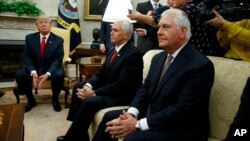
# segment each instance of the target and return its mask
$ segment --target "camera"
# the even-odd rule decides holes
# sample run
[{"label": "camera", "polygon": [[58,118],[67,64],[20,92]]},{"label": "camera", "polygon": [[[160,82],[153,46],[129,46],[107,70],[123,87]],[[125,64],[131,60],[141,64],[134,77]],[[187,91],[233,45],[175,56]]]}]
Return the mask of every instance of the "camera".
[{"label": "camera", "polygon": [[204,3],[205,7],[198,9],[195,16],[196,21],[201,21],[203,22],[211,19],[214,18],[215,15],[212,13],[212,9],[214,9],[225,19],[229,21],[238,21],[244,19],[250,19],[250,2],[249,4],[248,0],[205,0]]}]

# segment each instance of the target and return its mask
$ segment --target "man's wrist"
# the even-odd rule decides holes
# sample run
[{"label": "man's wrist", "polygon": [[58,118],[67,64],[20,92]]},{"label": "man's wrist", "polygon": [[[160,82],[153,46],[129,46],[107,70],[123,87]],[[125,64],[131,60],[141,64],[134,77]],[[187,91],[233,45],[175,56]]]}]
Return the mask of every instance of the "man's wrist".
[{"label": "man's wrist", "polygon": [[132,113],[129,113],[130,115],[136,119],[137,119],[137,116]]},{"label": "man's wrist", "polygon": [[90,83],[86,83],[83,87],[85,87],[85,86],[91,89],[93,89],[92,85]]}]

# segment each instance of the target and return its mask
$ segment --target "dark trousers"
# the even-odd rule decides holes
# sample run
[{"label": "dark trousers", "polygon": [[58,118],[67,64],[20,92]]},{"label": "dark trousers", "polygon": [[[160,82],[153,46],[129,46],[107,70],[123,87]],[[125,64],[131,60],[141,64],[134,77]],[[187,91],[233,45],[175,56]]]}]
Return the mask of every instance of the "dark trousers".
[{"label": "dark trousers", "polygon": [[122,114],[122,110],[116,110],[114,111],[110,111],[105,114],[100,124],[99,123],[98,130],[96,132],[92,141],[117,141],[117,139],[111,138],[110,134],[106,132],[105,131],[106,127],[106,123],[114,119],[119,117],[120,114]]},{"label": "dark trousers", "polygon": [[[33,101],[35,100],[32,92],[32,86],[33,80],[32,82],[32,77],[27,69],[23,68],[23,69],[18,70],[15,75],[15,77],[18,87],[19,90],[27,96],[28,101]],[[58,100],[58,97],[61,91],[64,81],[64,70],[62,69],[57,69],[56,71],[52,73],[49,79],[51,79],[51,83],[53,96],[52,100]]]},{"label": "dark trousers", "polygon": [[[96,113],[97,112],[102,109],[113,106],[114,102],[110,105],[108,101],[109,98],[105,96],[93,96],[88,98],[84,100],[79,100],[81,99],[77,98],[76,91],[77,93],[77,88],[81,88],[85,84],[81,83],[77,83],[74,87],[72,95],[72,101],[70,107],[69,113],[67,119],[68,120],[73,121],[72,125],[70,127],[67,132],[65,136],[64,141],[89,141],[88,129]],[[119,101],[117,101],[117,106],[119,103]]]}]

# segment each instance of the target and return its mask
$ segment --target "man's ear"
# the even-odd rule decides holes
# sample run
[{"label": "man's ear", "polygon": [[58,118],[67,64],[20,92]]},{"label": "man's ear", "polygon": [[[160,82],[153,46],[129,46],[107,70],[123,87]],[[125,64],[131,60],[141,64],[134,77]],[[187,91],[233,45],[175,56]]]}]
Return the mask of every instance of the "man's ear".
[{"label": "man's ear", "polygon": [[185,38],[186,37],[187,29],[186,27],[180,27],[180,36],[181,38]]},{"label": "man's ear", "polygon": [[129,33],[124,33],[125,37],[124,35],[124,39],[129,39],[130,37],[129,38]]}]

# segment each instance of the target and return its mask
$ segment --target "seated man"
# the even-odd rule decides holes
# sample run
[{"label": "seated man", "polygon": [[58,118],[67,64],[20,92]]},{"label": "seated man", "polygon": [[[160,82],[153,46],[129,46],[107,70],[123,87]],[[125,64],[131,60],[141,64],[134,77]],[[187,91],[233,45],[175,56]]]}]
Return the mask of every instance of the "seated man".
[{"label": "seated man", "polygon": [[[250,77],[249,77],[245,86],[243,93],[241,97],[241,102],[237,113],[234,119],[234,120],[230,126],[230,128],[227,136],[225,140],[226,141],[249,141],[250,133],[249,134],[250,128],[250,92]],[[241,132],[241,129],[246,129],[247,132],[242,136],[235,136],[236,129],[239,129]]]},{"label": "seated man", "polygon": [[94,138],[94,141],[106,141],[115,140],[113,138],[125,137],[125,141],[207,141],[209,128],[209,121],[208,110],[210,93],[214,80],[214,68],[212,63],[207,57],[203,55],[189,43],[189,41],[191,34],[190,23],[186,14],[181,10],[172,8],[164,12],[158,26],[158,36],[159,46],[165,50],[153,57],[149,71],[144,83],[141,88],[137,91],[136,95],[127,111],[113,111],[106,113],[102,121]]},{"label": "seated man", "polygon": [[72,96],[72,100],[67,120],[74,121],[70,127],[65,136],[61,136],[56,139],[59,141],[89,141],[88,129],[93,119],[96,112],[107,107],[128,105],[131,101],[135,94],[137,90],[142,84],[142,78],[143,60],[138,48],[134,47],[130,41],[133,31],[133,25],[127,21],[117,21],[112,25],[112,29],[110,34],[111,40],[115,45],[115,47],[111,48],[107,54],[106,59],[102,67],[93,77],[88,80],[86,84],[82,83],[77,83],[74,87]]},{"label": "seated man", "polygon": [[224,19],[219,13],[214,10],[213,11],[214,15],[215,13],[215,18],[212,19],[206,22],[209,24],[219,28],[219,30],[217,33],[217,38],[222,48],[228,49],[225,55],[225,57],[247,61],[250,61],[250,39],[249,41],[250,33],[250,20],[248,19],[244,19],[240,21],[234,22],[230,22]]},{"label": "seated man", "polygon": [[27,96],[28,101],[25,107],[25,112],[29,111],[37,104],[32,92],[32,80],[33,82],[33,86],[38,89],[42,87],[43,82],[47,80],[47,79],[51,79],[52,91],[53,95],[52,100],[53,107],[56,112],[61,111],[61,107],[58,99],[64,80],[64,71],[62,61],[64,55],[63,48],[63,42],[64,42],[62,38],[56,35],[51,32],[52,20],[47,16],[39,16],[36,21],[36,25],[38,32],[27,35],[25,39],[25,45],[23,57],[23,63],[24,67],[16,72],[15,77],[16,81],[18,85],[18,89]]}]

